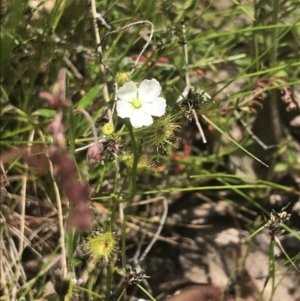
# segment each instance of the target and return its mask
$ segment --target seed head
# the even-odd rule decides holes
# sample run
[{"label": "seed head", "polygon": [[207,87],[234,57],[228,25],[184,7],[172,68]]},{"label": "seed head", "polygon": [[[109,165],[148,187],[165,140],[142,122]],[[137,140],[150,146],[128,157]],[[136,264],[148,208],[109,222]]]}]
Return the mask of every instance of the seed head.
[{"label": "seed head", "polygon": [[[148,169],[154,166],[153,160],[149,157],[150,156],[145,154],[140,157],[140,158],[137,165],[137,169]],[[127,167],[132,168],[134,160],[134,156],[132,153],[124,152],[120,157],[121,161],[123,161],[126,165]]]},{"label": "seed head", "polygon": [[174,142],[179,138],[174,134],[178,131],[180,127],[175,121],[176,121],[176,117],[174,115],[170,114],[166,114],[166,115],[156,119],[146,132],[145,145],[150,146],[155,146],[158,148],[163,148],[165,151],[165,145],[168,144],[174,146]]},{"label": "seed head", "polygon": [[181,108],[182,109],[184,113],[186,118],[190,121],[192,120],[192,111],[201,109],[209,104],[214,103],[214,100],[212,100],[210,95],[204,91],[198,88],[197,89],[191,88],[188,93],[187,97],[182,100],[180,104]]}]

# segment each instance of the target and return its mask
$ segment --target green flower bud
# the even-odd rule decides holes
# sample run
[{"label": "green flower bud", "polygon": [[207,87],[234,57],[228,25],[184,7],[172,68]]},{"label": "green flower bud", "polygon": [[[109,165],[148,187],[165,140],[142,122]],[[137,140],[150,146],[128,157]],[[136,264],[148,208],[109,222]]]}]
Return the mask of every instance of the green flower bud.
[{"label": "green flower bud", "polygon": [[114,132],[114,126],[110,123],[105,123],[102,128],[102,131],[104,135],[109,136],[113,134]]},{"label": "green flower bud", "polygon": [[115,79],[119,87],[123,86],[125,83],[130,81],[131,79],[130,73],[128,72],[119,72],[118,74],[117,72],[116,78],[117,79]]}]

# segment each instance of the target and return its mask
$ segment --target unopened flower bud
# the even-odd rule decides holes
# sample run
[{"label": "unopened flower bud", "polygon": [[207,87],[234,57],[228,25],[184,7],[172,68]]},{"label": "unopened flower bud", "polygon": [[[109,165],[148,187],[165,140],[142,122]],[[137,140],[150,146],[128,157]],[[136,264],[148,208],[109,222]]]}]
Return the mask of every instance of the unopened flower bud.
[{"label": "unopened flower bud", "polygon": [[123,85],[131,80],[131,77],[129,72],[121,72],[117,73],[116,77],[116,81],[119,87],[123,86]]},{"label": "unopened flower bud", "polygon": [[114,126],[110,123],[105,123],[102,128],[102,131],[104,135],[108,136],[114,133]]}]

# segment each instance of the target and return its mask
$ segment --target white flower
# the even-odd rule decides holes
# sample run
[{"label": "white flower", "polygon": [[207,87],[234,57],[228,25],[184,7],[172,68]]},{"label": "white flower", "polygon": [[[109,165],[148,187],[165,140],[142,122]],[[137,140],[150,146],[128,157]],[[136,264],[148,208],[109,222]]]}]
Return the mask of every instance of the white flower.
[{"label": "white flower", "polygon": [[152,124],[153,120],[152,116],[160,117],[165,114],[166,108],[166,100],[159,96],[161,92],[161,87],[159,83],[156,79],[150,80],[143,80],[137,88],[136,84],[132,80],[124,84],[117,92],[118,101],[116,105],[117,115],[122,118],[130,118],[131,125],[135,128],[139,128],[143,126],[148,126]]}]

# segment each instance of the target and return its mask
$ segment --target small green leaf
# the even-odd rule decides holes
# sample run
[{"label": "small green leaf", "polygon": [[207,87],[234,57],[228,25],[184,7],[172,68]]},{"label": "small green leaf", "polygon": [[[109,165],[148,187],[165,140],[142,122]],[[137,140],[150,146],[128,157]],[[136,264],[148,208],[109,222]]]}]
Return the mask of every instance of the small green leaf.
[{"label": "small green leaf", "polygon": [[51,109],[39,109],[32,113],[32,116],[39,116],[47,118],[54,118],[56,113],[57,112]]},{"label": "small green leaf", "polygon": [[78,103],[78,108],[86,109],[86,108],[90,106],[100,93],[102,86],[101,85],[97,85],[89,90],[81,99]]},{"label": "small green leaf", "polygon": [[72,266],[77,267],[81,266],[82,265],[82,261],[78,259],[72,259],[72,261],[70,262]]},{"label": "small green leaf", "polygon": [[276,172],[283,172],[287,170],[287,164],[283,163],[279,163],[275,165],[274,170]]},{"label": "small green leaf", "polygon": [[77,260],[73,258],[73,255],[79,242],[80,237],[78,232],[74,229],[69,229],[71,230],[67,231],[65,237],[66,247],[68,259],[69,264],[73,264],[74,266],[74,262]]}]

